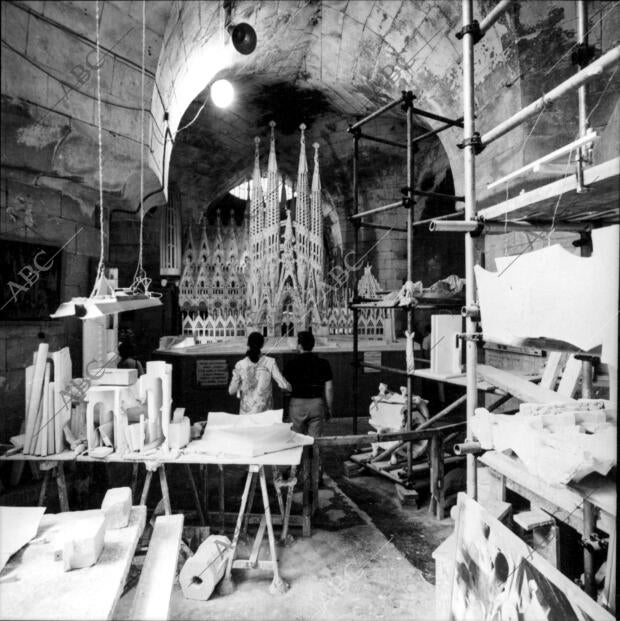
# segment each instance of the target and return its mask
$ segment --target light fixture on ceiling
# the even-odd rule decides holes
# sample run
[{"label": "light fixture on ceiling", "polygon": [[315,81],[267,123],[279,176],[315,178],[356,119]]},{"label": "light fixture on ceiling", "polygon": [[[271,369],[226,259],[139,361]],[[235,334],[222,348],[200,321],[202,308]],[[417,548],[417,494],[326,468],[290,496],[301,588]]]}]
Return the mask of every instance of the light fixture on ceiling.
[{"label": "light fixture on ceiling", "polygon": [[221,108],[226,108],[231,104],[234,99],[234,89],[232,85],[228,80],[222,79],[214,81],[211,86],[210,91],[211,99],[215,105]]},{"label": "light fixture on ceiling", "polygon": [[231,40],[234,47],[238,52],[244,55],[249,55],[255,50],[257,43],[257,36],[253,27],[246,23],[242,23],[235,25],[229,25],[227,29],[231,36]]},{"label": "light fixture on ceiling", "polygon": [[232,18],[233,0],[224,0],[222,5],[225,12],[225,17],[224,26],[226,30],[230,35],[233,46],[240,54],[247,55],[251,54],[255,50],[257,43],[257,37],[256,32],[252,26],[244,22],[236,24],[232,24]]}]

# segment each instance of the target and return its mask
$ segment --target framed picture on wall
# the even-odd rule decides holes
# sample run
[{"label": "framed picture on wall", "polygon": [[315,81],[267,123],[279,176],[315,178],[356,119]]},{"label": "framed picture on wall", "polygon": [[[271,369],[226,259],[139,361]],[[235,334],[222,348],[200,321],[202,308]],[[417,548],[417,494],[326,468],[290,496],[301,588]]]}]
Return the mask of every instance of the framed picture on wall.
[{"label": "framed picture on wall", "polygon": [[49,320],[51,315],[59,306],[61,298],[62,253],[60,247],[30,242],[0,239],[0,320],[26,321],[31,320]]}]

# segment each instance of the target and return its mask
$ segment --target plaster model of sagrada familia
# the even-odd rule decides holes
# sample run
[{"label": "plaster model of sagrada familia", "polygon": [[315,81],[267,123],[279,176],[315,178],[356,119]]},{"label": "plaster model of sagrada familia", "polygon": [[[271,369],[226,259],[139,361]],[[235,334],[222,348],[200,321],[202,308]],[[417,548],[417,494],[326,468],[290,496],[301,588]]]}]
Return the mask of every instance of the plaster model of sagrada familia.
[{"label": "plaster model of sagrada familia", "polygon": [[[298,331],[310,329],[317,335],[351,334],[353,325],[352,311],[347,307],[352,295],[347,282],[330,283],[328,265],[324,251],[322,198],[318,154],[319,145],[314,143],[314,169],[310,185],[304,135],[305,125],[301,124],[300,151],[297,179],[294,220],[287,206],[285,186],[282,182],[282,195],[278,196],[279,176],[275,145],[275,124],[272,120],[266,191],[262,189],[260,163],[259,138],[255,139],[254,167],[251,188],[245,210],[243,226],[238,226],[232,213],[227,227],[222,226],[221,213],[217,213],[214,235],[208,236],[206,218],[202,219],[200,242],[196,246],[190,224],[183,254],[183,269],[179,285],[179,303],[183,316],[183,335],[194,336],[199,342],[214,342],[245,336],[254,330],[271,337],[294,336]],[[383,338],[389,320],[389,310],[371,310],[360,315],[360,334],[368,338]],[[359,283],[360,294],[365,295],[381,287],[367,267]]]}]

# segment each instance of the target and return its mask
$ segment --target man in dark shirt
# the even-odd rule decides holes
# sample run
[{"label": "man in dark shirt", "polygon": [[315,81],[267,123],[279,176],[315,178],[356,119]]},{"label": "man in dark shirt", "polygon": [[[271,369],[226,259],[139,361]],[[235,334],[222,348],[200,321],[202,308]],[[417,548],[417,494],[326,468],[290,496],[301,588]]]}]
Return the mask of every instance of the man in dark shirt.
[{"label": "man in dark shirt", "polygon": [[316,437],[321,435],[324,420],[330,419],[333,403],[333,383],[331,367],[328,361],[315,355],[312,351],[315,343],[314,337],[311,332],[303,331],[298,333],[298,343],[297,347],[299,355],[286,365],[284,369],[284,376],[292,386],[291,397],[289,405],[289,414],[294,431]]}]

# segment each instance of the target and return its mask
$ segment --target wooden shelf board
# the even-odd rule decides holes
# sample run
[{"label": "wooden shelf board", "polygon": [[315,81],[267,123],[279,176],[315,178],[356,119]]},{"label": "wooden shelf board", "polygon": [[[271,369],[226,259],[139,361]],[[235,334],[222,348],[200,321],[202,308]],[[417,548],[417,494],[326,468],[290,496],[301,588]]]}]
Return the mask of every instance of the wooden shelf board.
[{"label": "wooden shelf board", "polygon": [[556,221],[599,221],[614,222],[618,220],[620,210],[618,206],[619,192],[620,156],[584,170],[584,183],[590,190],[580,194],[576,193],[577,183],[575,174],[566,177],[478,211],[478,215],[486,220],[492,220],[508,216],[512,219],[527,219],[539,221],[551,221],[555,210]]}]

